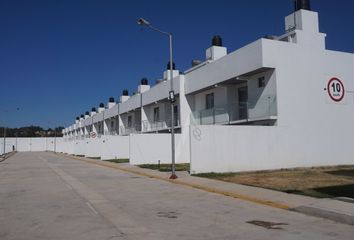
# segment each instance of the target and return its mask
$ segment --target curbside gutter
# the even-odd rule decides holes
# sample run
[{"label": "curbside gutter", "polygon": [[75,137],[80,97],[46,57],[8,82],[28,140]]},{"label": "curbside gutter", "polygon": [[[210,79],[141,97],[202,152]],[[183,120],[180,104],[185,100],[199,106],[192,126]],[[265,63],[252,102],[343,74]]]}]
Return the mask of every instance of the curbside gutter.
[{"label": "curbside gutter", "polygon": [[0,162],[2,162],[6,160],[8,158],[9,158],[17,153],[18,152],[9,152],[11,153],[7,153],[0,157]]},{"label": "curbside gutter", "polygon": [[354,216],[343,213],[336,212],[320,208],[309,206],[301,206],[294,208],[288,210],[301,213],[311,216],[318,217],[328,219],[337,222],[352,225],[354,225]]}]

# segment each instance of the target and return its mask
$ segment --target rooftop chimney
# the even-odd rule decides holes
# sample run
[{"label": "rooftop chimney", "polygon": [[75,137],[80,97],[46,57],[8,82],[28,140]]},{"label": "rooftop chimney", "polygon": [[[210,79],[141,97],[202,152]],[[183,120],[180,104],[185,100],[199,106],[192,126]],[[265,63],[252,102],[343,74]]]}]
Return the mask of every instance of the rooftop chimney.
[{"label": "rooftop chimney", "polygon": [[222,47],[222,39],[219,35],[215,35],[214,37],[213,35],[212,42],[212,46],[217,46]]},{"label": "rooftop chimney", "polygon": [[[167,66],[166,70],[170,70],[170,60],[167,64]],[[172,69],[175,70],[176,70],[175,65],[174,61],[173,63],[172,61]]]},{"label": "rooftop chimney", "polygon": [[114,106],[116,104],[115,101],[114,97],[110,97],[109,100],[108,104],[108,108],[110,108]]},{"label": "rooftop chimney", "polygon": [[89,111],[86,111],[85,114],[85,119],[87,119],[90,115]]},{"label": "rooftop chimney", "polygon": [[[166,71],[164,71],[163,78],[166,80],[170,80],[171,76],[170,75],[170,61],[169,61],[166,66]],[[179,71],[177,70],[176,69],[175,63],[173,61],[172,63],[172,67],[173,71],[172,76],[173,74],[173,78],[179,75]]]},{"label": "rooftop chimney", "polygon": [[104,111],[105,108],[104,103],[100,103],[99,106],[98,111],[99,113],[103,111]]},{"label": "rooftop chimney", "polygon": [[138,92],[141,93],[148,91],[150,88],[150,86],[148,84],[148,79],[146,78],[142,78],[140,83],[141,83],[138,87]]},{"label": "rooftop chimney", "polygon": [[75,123],[79,123],[79,119],[81,118],[77,117],[76,118]]},{"label": "rooftop chimney", "polygon": [[319,27],[319,22],[318,13],[314,11],[311,11],[310,0],[295,0],[295,12],[292,13],[285,18],[285,29],[286,33],[293,32],[295,31],[295,34],[288,34],[287,41],[309,47],[312,49],[316,48],[321,50],[325,49],[326,42],[325,41],[326,34],[320,32]]},{"label": "rooftop chimney", "polygon": [[227,55],[227,50],[226,48],[222,46],[222,39],[219,35],[215,35],[212,39],[212,46],[206,50],[206,59],[209,60],[216,60],[226,55]]},{"label": "rooftop chimney", "polygon": [[94,116],[92,115],[96,114],[96,108],[94,107],[92,107],[90,116]]},{"label": "rooftop chimney", "polygon": [[122,92],[122,96],[120,98],[120,102],[122,103],[128,100],[129,98],[128,90],[126,89],[125,88]]},{"label": "rooftop chimney", "polygon": [[310,0],[295,0],[294,5],[295,3],[295,11],[302,10],[300,9],[307,10],[311,11]]}]

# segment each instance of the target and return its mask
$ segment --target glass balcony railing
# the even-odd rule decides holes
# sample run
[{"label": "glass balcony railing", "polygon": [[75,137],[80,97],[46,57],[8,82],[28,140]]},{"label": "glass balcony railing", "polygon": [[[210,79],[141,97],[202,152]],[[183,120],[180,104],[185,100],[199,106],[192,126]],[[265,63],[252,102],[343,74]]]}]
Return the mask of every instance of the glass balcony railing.
[{"label": "glass balcony railing", "polygon": [[[171,116],[170,116],[165,120],[159,121],[155,121],[149,122],[151,121],[147,120],[142,121],[142,132],[153,132],[158,131],[167,130],[171,128]],[[175,115],[174,122],[174,127],[179,127],[180,125],[179,115]]]},{"label": "glass balcony railing", "polygon": [[141,124],[139,123],[131,127],[127,127],[121,126],[119,132],[120,135],[127,135],[131,134],[140,133],[141,131]]},{"label": "glass balcony railing", "polygon": [[277,116],[276,100],[276,96],[261,96],[263,97],[254,100],[250,100],[246,102],[241,102],[235,103],[219,106],[209,109],[200,110],[192,113],[191,118],[192,123],[201,125],[224,124],[233,124],[238,122],[247,121],[252,121],[263,120],[273,118]]}]

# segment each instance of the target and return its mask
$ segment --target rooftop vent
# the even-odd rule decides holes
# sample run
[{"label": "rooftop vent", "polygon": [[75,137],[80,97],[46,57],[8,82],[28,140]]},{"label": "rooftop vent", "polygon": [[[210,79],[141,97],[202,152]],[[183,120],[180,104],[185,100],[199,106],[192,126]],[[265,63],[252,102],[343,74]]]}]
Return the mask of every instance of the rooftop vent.
[{"label": "rooftop vent", "polygon": [[157,79],[156,82],[156,84],[158,84],[164,81],[163,79]]},{"label": "rooftop vent", "polygon": [[301,10],[302,9],[311,11],[310,0],[295,0],[295,11]]},{"label": "rooftop vent", "polygon": [[89,111],[87,111],[86,110],[85,115],[89,115]]},{"label": "rooftop vent", "polygon": [[81,118],[84,118],[84,114],[81,114]]},{"label": "rooftop vent", "polygon": [[91,111],[94,112],[96,112],[96,108],[94,107],[92,107]]},{"label": "rooftop vent", "polygon": [[110,103],[114,103],[115,100],[114,97],[110,97],[109,100]]},{"label": "rooftop vent", "polygon": [[[167,64],[167,68],[165,69],[170,70],[170,60]],[[175,70],[176,68],[175,69],[175,64],[176,63],[172,62],[172,69]]]},{"label": "rooftop vent", "polygon": [[273,35],[265,35],[264,37],[265,39],[276,40],[278,39],[278,37]]},{"label": "rooftop vent", "polygon": [[192,67],[196,66],[202,63],[202,61],[200,60],[192,60]]},{"label": "rooftop vent", "polygon": [[124,96],[128,96],[129,94],[127,89],[124,89],[122,92],[123,97]]},{"label": "rooftop vent", "polygon": [[148,79],[146,78],[142,78],[141,81],[141,85],[148,85]]},{"label": "rooftop vent", "polygon": [[214,37],[213,35],[212,42],[212,46],[220,46],[221,48],[222,44],[222,39],[219,35],[215,35]]},{"label": "rooftop vent", "polygon": [[99,106],[100,108],[104,108],[104,103],[100,103]]},{"label": "rooftop vent", "polygon": [[76,116],[76,120],[79,120],[81,118],[77,117]]}]

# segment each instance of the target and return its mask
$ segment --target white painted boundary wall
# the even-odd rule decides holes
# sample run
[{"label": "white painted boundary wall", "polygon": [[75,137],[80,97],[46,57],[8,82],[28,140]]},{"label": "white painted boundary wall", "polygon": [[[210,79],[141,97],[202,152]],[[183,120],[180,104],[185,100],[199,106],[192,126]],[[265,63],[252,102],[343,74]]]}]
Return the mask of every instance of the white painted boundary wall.
[{"label": "white painted boundary wall", "polygon": [[101,155],[101,160],[118,159],[129,159],[129,136],[102,136],[100,140],[102,141],[101,148],[100,157]]},{"label": "white painted boundary wall", "polygon": [[[157,164],[160,160],[160,163],[165,164],[171,163],[171,134],[130,134],[130,164],[134,165],[147,164]],[[182,155],[180,151],[181,149],[180,145],[182,144],[181,138],[181,134],[175,134],[176,152],[176,163],[189,163],[189,158],[185,158],[183,154]]]},{"label": "white painted boundary wall", "polygon": [[[85,153],[85,157],[97,158],[100,157],[101,151],[101,143],[102,143],[99,138],[88,138],[83,141],[85,141],[84,145]],[[74,155],[75,153],[75,144],[74,146]]]},{"label": "white painted boundary wall", "polygon": [[250,171],[272,169],[336,165],[354,164],[354,143],[351,135],[352,129],[338,127],[334,129],[323,129],[323,130],[308,128],[304,129],[286,127],[248,126],[213,126],[209,125],[198,126],[191,126],[191,173],[222,172],[229,172]]},{"label": "white painted boundary wall", "polygon": [[[56,140],[56,152],[60,152],[62,148],[61,148],[63,140],[62,138],[56,138],[52,137],[48,138],[43,137],[40,137],[36,138],[6,138],[6,153],[11,152],[13,149],[13,145],[17,151],[22,152],[46,151],[54,151],[54,146]],[[3,154],[3,144],[4,140],[2,137],[0,140],[0,154]]]}]

